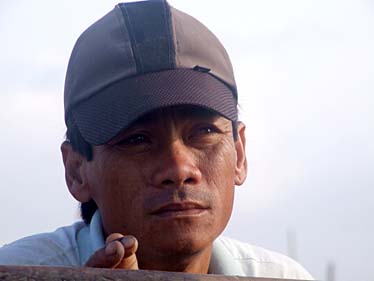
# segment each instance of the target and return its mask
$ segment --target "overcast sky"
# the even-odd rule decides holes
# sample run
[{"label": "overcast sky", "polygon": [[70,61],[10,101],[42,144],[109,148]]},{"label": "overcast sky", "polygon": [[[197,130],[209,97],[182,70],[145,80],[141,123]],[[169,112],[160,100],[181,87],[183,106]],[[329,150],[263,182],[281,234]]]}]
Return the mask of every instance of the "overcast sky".
[{"label": "overcast sky", "polygon": [[[374,223],[372,217],[374,210],[374,79],[374,0],[253,0],[247,1],[188,0],[169,0],[173,6],[191,14],[206,24],[222,41],[231,56],[236,76],[243,119],[247,125],[247,154],[249,162],[249,175],[245,185],[237,188],[236,207],[225,235],[293,256],[318,279],[324,279],[327,262],[336,263],[336,281],[374,280],[373,254],[374,250]],[[60,226],[69,224],[78,219],[77,204],[69,194],[65,186],[59,147],[64,138],[63,105],[64,77],[69,56],[76,39],[82,31],[112,8],[117,1],[52,1],[42,0],[26,1],[0,1],[0,106],[0,174],[1,178],[0,189],[0,245],[30,234],[53,230]],[[295,237],[296,250],[288,251],[287,236]]]}]

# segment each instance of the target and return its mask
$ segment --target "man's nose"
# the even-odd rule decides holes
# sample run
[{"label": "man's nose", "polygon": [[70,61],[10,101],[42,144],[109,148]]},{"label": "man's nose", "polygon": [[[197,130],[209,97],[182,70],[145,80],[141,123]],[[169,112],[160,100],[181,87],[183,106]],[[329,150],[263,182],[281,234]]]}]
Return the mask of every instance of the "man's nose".
[{"label": "man's nose", "polygon": [[198,166],[198,161],[195,153],[181,141],[178,140],[173,142],[170,146],[164,149],[159,158],[158,169],[154,173],[151,180],[153,186],[160,188],[168,188],[166,187],[176,188],[188,185],[195,185],[200,182],[202,177],[201,172]]}]

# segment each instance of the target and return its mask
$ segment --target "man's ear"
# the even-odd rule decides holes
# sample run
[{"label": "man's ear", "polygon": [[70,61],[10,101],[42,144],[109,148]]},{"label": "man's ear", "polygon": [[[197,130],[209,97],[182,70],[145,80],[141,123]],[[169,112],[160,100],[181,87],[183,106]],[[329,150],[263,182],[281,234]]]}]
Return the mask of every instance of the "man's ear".
[{"label": "man's ear", "polygon": [[235,185],[239,185],[243,184],[246,178],[247,174],[247,162],[245,150],[246,141],[245,136],[245,124],[241,122],[238,122],[237,131],[238,129],[238,138],[235,144],[236,151],[237,157],[235,172]]},{"label": "man's ear", "polygon": [[82,203],[87,202],[91,199],[90,191],[85,177],[84,172],[83,166],[86,160],[79,152],[74,151],[71,145],[68,141],[64,141],[61,146],[62,157],[65,168],[65,177],[66,183],[70,192],[76,200]]}]

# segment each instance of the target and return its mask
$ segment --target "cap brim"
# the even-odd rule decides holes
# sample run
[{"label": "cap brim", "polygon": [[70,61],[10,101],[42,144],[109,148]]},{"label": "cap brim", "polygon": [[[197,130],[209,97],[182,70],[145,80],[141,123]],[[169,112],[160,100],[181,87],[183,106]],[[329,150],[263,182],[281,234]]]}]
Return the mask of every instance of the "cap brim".
[{"label": "cap brim", "polygon": [[199,106],[213,110],[230,120],[237,121],[237,102],[230,88],[225,84],[208,73],[197,71],[190,69],[174,69],[158,72],[150,73],[126,79],[113,84],[102,90],[88,99],[83,101],[72,109],[72,116],[84,139],[91,144],[96,145],[105,144],[119,133],[144,114],[159,108],[178,105],[192,105]]}]

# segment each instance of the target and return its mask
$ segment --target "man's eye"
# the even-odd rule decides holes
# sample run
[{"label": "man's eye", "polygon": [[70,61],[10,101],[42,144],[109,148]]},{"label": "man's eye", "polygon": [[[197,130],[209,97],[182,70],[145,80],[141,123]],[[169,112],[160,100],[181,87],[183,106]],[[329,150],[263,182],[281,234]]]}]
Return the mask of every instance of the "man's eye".
[{"label": "man's eye", "polygon": [[198,129],[199,132],[205,134],[210,134],[216,131],[211,127],[202,127]]},{"label": "man's eye", "polygon": [[150,141],[149,137],[143,134],[136,134],[129,136],[118,142],[117,145],[136,145],[140,144],[149,143]]},{"label": "man's eye", "polygon": [[214,134],[218,132],[217,128],[216,128],[213,126],[208,125],[206,126],[201,126],[196,128],[193,132],[191,136],[193,138],[203,137],[208,136]]}]

